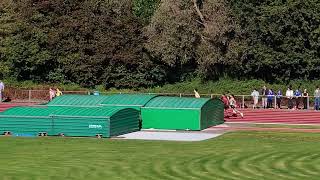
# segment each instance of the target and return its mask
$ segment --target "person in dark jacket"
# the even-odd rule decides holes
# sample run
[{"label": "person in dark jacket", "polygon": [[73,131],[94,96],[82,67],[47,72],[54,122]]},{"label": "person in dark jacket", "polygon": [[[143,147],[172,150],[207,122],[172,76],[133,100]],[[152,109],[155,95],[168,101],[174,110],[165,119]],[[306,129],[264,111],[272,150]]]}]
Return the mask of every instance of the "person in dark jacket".
[{"label": "person in dark jacket", "polygon": [[308,104],[309,102],[308,101],[309,95],[307,91],[307,89],[304,89],[303,95],[302,93],[303,99],[304,109],[308,109]]},{"label": "person in dark jacket", "polygon": [[280,91],[279,89],[276,95],[276,101],[277,107],[275,108],[281,109],[281,105],[282,95],[281,89]]}]

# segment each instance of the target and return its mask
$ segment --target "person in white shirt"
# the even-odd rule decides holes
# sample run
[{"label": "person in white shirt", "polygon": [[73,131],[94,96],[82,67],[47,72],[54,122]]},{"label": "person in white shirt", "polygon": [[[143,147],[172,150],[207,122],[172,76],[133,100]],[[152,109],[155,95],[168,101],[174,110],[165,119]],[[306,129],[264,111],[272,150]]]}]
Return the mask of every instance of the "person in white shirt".
[{"label": "person in white shirt", "polygon": [[260,94],[262,98],[261,97],[262,103],[262,108],[266,109],[267,107],[267,98],[268,90],[265,85],[264,87],[263,85],[263,87]]},{"label": "person in white shirt", "polygon": [[200,94],[199,94],[197,89],[194,89],[195,97],[196,98],[200,98]]},{"label": "person in white shirt", "polygon": [[286,92],[286,96],[288,99],[288,109],[292,109],[293,107],[293,101],[292,101],[294,94],[292,89],[291,86],[289,86]]},{"label": "person in white shirt", "polygon": [[254,101],[253,108],[253,109],[257,108],[258,101],[259,97],[259,93],[255,88],[251,94],[252,98],[253,96],[253,103]]},{"label": "person in white shirt", "polygon": [[229,100],[229,104],[233,111],[233,114],[236,115],[237,115],[238,112],[241,116],[242,119],[244,116],[245,115],[236,108],[237,106],[237,105],[234,95],[232,95],[234,94],[230,95]]},{"label": "person in white shirt", "polygon": [[2,102],[4,89],[5,87],[4,83],[1,81],[0,82],[0,102]]},{"label": "person in white shirt", "polygon": [[50,101],[52,101],[56,94],[55,90],[52,88],[50,88],[49,91],[49,97]]}]

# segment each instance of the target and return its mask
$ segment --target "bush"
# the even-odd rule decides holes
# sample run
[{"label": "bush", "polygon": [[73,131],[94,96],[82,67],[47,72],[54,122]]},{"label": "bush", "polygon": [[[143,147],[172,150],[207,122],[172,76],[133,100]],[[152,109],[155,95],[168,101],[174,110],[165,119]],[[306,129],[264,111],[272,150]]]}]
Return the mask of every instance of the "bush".
[{"label": "bush", "polygon": [[250,95],[253,89],[256,88],[260,90],[264,84],[269,88],[273,89],[275,91],[282,90],[283,95],[290,84],[294,90],[300,87],[301,92],[305,88],[309,91],[309,95],[313,95],[313,92],[320,83],[320,80],[314,81],[301,81],[303,80],[292,81],[289,83],[275,83],[271,84],[266,82],[262,80],[255,80],[257,79],[249,80],[237,80],[224,78],[217,81],[213,81],[203,82],[199,79],[195,79],[191,81],[189,81],[173,84],[168,84],[161,87],[150,88],[146,89],[140,89],[141,92],[167,93],[189,93],[187,94],[193,93],[193,89],[197,88],[201,94],[221,94],[228,91],[233,94],[238,95]]},{"label": "bush", "polygon": [[21,89],[36,90],[47,90],[51,87],[59,88],[60,90],[67,91],[80,91],[89,90],[76,84],[72,83],[67,84],[63,84],[43,83],[39,84],[32,81],[16,81],[12,79],[7,79],[2,81],[5,83],[6,87]]},{"label": "bush", "polygon": [[253,89],[256,88],[260,90],[264,84],[265,85],[275,91],[282,90],[284,95],[288,86],[291,85],[295,91],[299,86],[301,91],[306,88],[309,92],[309,95],[313,95],[314,90],[320,85],[320,80],[314,81],[301,81],[303,80],[291,81],[289,84],[285,83],[275,83],[271,84],[264,81],[255,79],[251,80],[237,80],[225,78],[215,81],[203,82],[198,78],[191,80],[173,84],[167,84],[163,86],[159,86],[152,88],[128,89],[121,89],[111,88],[106,91],[103,85],[96,85],[94,89],[88,89],[72,83],[68,84],[41,84],[35,83],[31,81],[24,81],[20,82],[8,79],[3,81],[7,87],[17,88],[22,89],[36,89],[40,90],[43,89],[47,90],[50,87],[58,87],[62,90],[67,91],[91,91],[96,90],[102,93],[168,93],[176,93],[193,94],[193,89],[197,88],[201,94],[220,94],[224,93],[228,91],[233,94],[238,95],[250,95]]}]

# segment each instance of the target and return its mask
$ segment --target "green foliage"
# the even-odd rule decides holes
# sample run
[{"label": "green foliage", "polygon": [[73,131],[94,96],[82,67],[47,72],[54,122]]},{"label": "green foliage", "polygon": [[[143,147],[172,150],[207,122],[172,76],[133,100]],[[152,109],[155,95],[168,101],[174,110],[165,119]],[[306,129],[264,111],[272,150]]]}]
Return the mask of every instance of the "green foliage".
[{"label": "green foliage", "polygon": [[17,81],[13,79],[5,79],[4,81],[6,85],[13,88],[26,89],[44,89],[46,90],[50,87],[58,87],[63,90],[77,91],[78,90],[86,90],[90,91],[97,90],[103,93],[174,93],[179,94],[181,93],[193,95],[193,91],[196,87],[201,94],[221,94],[229,91],[231,93],[237,95],[250,95],[253,89],[256,88],[260,90],[264,84],[275,91],[280,90],[284,93],[289,85],[291,85],[293,89],[299,88],[300,90],[307,89],[310,95],[312,95],[317,86],[320,86],[320,80],[307,81],[303,80],[296,80],[289,83],[269,83],[262,80],[242,80],[223,78],[217,81],[203,81],[199,78],[190,80],[178,83],[171,84],[167,84],[162,86],[156,86],[152,88],[126,88],[128,89],[120,88],[111,88],[106,90],[104,84],[98,85],[94,87],[90,88],[84,88],[74,83],[53,83],[43,84],[35,83],[32,81]]},{"label": "green foliage", "polygon": [[[42,26],[41,21],[48,21],[39,14],[34,12],[34,7],[30,5],[31,1],[26,1],[22,2],[18,1],[12,2],[8,0],[8,8],[7,15],[3,17],[5,19],[10,17],[10,21],[6,21],[12,25],[9,31],[8,28],[5,35],[0,42],[2,46],[0,53],[2,54],[1,60],[8,64],[10,70],[9,72],[11,76],[18,80],[24,80],[43,81],[47,80],[48,73],[53,69],[55,60],[52,52],[48,48],[48,27],[46,28],[40,27]],[[21,14],[18,12],[21,11]]]},{"label": "green foliage", "polygon": [[259,1],[249,0],[234,0],[230,3],[241,27],[241,32],[239,35],[246,45],[246,47],[240,50],[242,65],[238,73],[242,76],[260,78],[264,79],[268,81],[281,80],[288,81],[294,79],[319,79],[320,51],[320,5],[319,1],[315,0],[272,1],[266,0]]},{"label": "green foliage", "polygon": [[0,79],[4,78],[8,78],[10,75],[10,66],[11,66],[9,62],[5,60],[5,53],[6,49],[5,42],[6,39],[10,33],[14,32],[15,28],[16,28],[15,21],[13,17],[13,10],[11,6],[9,5],[13,2],[10,0],[4,0],[0,2]]},{"label": "green foliage", "polygon": [[73,83],[64,83],[66,84],[58,83],[50,83],[42,84],[36,83],[33,81],[17,81],[13,78],[9,79],[4,79],[3,81],[5,84],[7,88],[13,88],[31,90],[47,90],[51,87],[58,88],[61,90],[68,91],[87,91],[88,89],[82,87],[77,84]]},{"label": "green foliage", "polygon": [[259,1],[251,0],[192,0],[188,1],[180,0],[67,0],[1,0],[0,5],[0,78],[8,79],[12,78],[16,81],[33,81],[38,83],[77,84],[83,87],[92,88],[102,84],[105,88],[128,89],[138,90],[142,88],[151,88],[185,81],[196,78],[200,81],[210,85],[211,81],[227,77],[240,80],[258,79],[273,84],[288,84],[293,80],[306,82],[319,79],[320,68],[320,3],[316,0],[305,0],[277,1],[263,0]]},{"label": "green foliage", "polygon": [[258,90],[262,89],[263,85],[266,85],[267,87],[276,91],[281,89],[284,94],[290,84],[294,90],[295,89],[299,88],[300,90],[307,89],[310,95],[312,95],[317,86],[320,86],[320,80],[309,81],[301,80],[296,80],[289,83],[269,83],[262,80],[245,80],[229,79],[225,79],[221,78],[220,80],[216,81],[201,81],[201,79],[194,79],[191,81],[187,81],[179,83],[165,85],[161,87],[157,87],[145,89],[142,89],[139,91],[144,92],[167,93],[180,93],[193,94],[193,90],[196,88],[200,93],[205,94],[220,94],[224,93],[229,92],[236,95],[250,95],[254,88],[258,89]]},{"label": "green foliage", "polygon": [[154,13],[158,6],[160,2],[160,0],[134,0],[133,3],[133,11],[136,16],[140,18],[145,22],[147,23],[150,19]]},{"label": "green foliage", "polygon": [[148,39],[146,47],[152,54],[168,66],[175,71],[175,80],[183,80],[185,74],[193,75],[197,74],[207,79],[216,79],[222,74],[224,66],[230,64],[236,60],[229,58],[234,38],[235,24],[232,22],[229,10],[224,0],[198,1],[198,5],[196,1],[170,0],[165,0],[160,3],[159,7],[155,13],[146,29],[146,35]]},{"label": "green foliage", "polygon": [[17,1],[11,4],[7,4],[14,10],[13,15],[16,27],[13,31],[9,33],[0,41],[3,46],[1,49],[1,71],[2,74],[11,73],[11,77],[21,81],[26,80],[31,80],[39,82],[68,83],[76,83],[84,87],[93,87],[97,84],[103,84],[108,88],[112,87],[121,88],[144,87],[160,84],[166,81],[166,73],[161,66],[154,63],[149,57],[148,53],[143,50],[142,23],[132,14],[132,0],[113,1],[101,0],[67,1],[59,0],[37,1],[28,0],[26,1]]}]

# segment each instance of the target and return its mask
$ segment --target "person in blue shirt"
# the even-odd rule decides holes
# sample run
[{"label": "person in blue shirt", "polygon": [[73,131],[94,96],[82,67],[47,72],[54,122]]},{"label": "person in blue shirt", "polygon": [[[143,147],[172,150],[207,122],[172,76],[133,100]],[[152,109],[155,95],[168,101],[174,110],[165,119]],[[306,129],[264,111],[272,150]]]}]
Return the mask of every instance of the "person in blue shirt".
[{"label": "person in blue shirt", "polygon": [[267,95],[267,108],[272,108],[273,98],[274,98],[274,94],[272,90],[273,89],[269,89]]},{"label": "person in blue shirt", "polygon": [[279,89],[276,95],[276,101],[277,107],[275,108],[281,109],[281,105],[282,95],[281,89],[280,91]]},{"label": "person in blue shirt", "polygon": [[296,109],[299,109],[299,106],[302,94],[300,90],[298,88],[294,93],[295,100],[296,104]]}]

